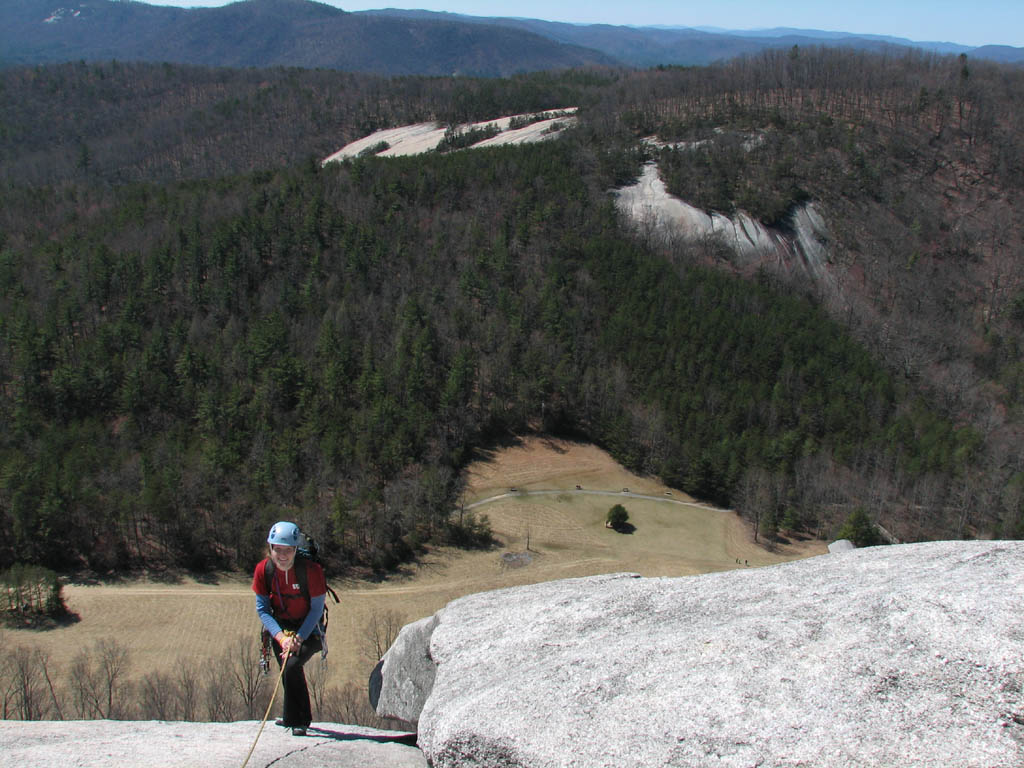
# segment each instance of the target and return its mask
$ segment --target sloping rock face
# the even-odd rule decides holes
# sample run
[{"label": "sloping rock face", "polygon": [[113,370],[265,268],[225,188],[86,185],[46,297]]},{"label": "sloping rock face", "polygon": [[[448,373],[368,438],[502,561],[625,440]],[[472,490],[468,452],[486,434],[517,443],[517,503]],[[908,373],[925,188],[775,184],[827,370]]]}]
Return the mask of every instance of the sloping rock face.
[{"label": "sloping rock face", "polygon": [[384,657],[382,703],[403,683],[391,670],[407,670],[412,658],[434,667],[434,680],[418,716],[418,743],[432,766],[596,767],[709,766],[908,766],[1018,768],[1024,764],[1024,542],[942,542],[854,550],[772,567],[673,579],[645,579],[626,574],[560,581],[473,595],[454,601],[439,612],[428,642],[422,621],[414,627],[419,641],[400,643]]},{"label": "sloping rock face", "polygon": [[735,253],[734,258],[738,266],[772,263],[785,271],[799,270],[819,282],[832,282],[828,268],[828,252],[824,245],[829,239],[828,227],[812,203],[795,208],[790,218],[790,230],[785,233],[765,226],[744,212],[729,217],[719,213],[708,214],[670,194],[660,176],[656,163],[650,162],[643,166],[642,173],[636,184],[615,191],[616,206],[642,231],[657,231],[670,238],[679,237],[689,241],[715,236]]},{"label": "sloping rock face", "polygon": [[238,768],[245,762],[255,740],[260,736],[246,764],[249,768],[394,768],[428,768],[424,756],[413,744],[414,735],[349,725],[316,723],[303,738],[292,737],[290,730],[269,725],[261,732],[257,721],[219,723],[132,721],[0,721],[0,752],[4,765],[13,768],[67,768],[75,765],[93,768]]},{"label": "sloping rock face", "polygon": [[[435,151],[446,135],[447,127],[439,122],[426,122],[407,126],[384,129],[352,142],[324,159],[320,165],[355,157],[384,143],[389,147],[377,153],[380,157],[410,156]],[[515,120],[536,117],[528,114],[508,116],[492,120],[456,126],[459,133],[482,129],[493,128],[500,132],[495,135],[472,144],[472,148],[539,142],[558,137],[563,129],[575,124],[577,107],[569,107],[547,113],[556,115],[518,128],[511,127]]]}]

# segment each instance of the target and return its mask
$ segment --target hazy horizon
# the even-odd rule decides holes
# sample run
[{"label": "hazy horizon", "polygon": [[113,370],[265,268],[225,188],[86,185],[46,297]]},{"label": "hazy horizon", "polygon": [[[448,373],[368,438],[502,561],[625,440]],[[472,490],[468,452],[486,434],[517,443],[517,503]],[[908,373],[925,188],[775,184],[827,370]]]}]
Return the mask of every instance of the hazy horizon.
[{"label": "hazy horizon", "polygon": [[[374,10],[385,8],[418,9],[488,17],[509,16],[570,23],[643,26],[715,27],[724,30],[743,31],[787,27],[864,35],[880,35],[904,38],[917,42],[948,42],[966,46],[1001,45],[1024,47],[1024,3],[1019,0],[977,0],[968,4],[958,0],[904,0],[896,4],[888,0],[866,0],[853,4],[821,3],[817,0],[787,0],[780,2],[761,0],[719,0],[714,3],[671,0],[647,0],[641,3],[609,2],[605,0],[566,0],[556,6],[537,0],[425,0],[370,2],[326,0],[327,4],[349,11]],[[225,5],[238,0],[141,0],[150,4],[183,7],[211,7]]]}]

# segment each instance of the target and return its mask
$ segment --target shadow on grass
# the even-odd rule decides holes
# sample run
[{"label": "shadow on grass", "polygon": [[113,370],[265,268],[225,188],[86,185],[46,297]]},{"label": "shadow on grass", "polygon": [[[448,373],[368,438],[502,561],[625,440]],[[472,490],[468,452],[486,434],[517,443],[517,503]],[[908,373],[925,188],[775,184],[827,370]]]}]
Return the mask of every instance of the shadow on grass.
[{"label": "shadow on grass", "polygon": [[74,625],[82,620],[78,613],[66,610],[62,613],[53,616],[30,613],[23,613],[15,611],[5,611],[0,619],[0,626],[9,629],[21,629],[44,632]]},{"label": "shadow on grass", "polygon": [[506,449],[523,445],[525,442],[521,436],[511,433],[502,432],[491,436],[488,442],[488,447],[477,447],[472,450],[469,457],[470,461],[480,461],[489,462],[493,460],[497,454]]}]

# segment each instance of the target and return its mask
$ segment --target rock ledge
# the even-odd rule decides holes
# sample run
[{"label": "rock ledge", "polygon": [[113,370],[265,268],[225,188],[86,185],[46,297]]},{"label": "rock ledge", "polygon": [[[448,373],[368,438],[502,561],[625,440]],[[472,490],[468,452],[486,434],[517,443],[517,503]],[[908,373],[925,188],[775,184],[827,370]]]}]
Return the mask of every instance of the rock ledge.
[{"label": "rock ledge", "polygon": [[[405,702],[401,717],[418,723],[419,744],[432,766],[596,767],[707,766],[908,766],[1018,768],[1024,764],[1024,542],[939,542],[854,550],[771,567],[673,579],[647,579],[625,574],[553,582],[472,595],[452,602],[433,617],[410,626],[384,658],[381,703]],[[427,665],[416,677],[424,684],[410,693],[396,690],[409,680],[409,664]]]}]

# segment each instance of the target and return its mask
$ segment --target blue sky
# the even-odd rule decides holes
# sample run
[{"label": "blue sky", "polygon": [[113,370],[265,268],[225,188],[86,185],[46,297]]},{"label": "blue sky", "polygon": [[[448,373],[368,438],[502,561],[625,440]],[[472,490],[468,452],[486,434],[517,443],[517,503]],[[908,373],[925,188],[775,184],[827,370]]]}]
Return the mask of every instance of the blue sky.
[{"label": "blue sky", "polygon": [[[636,25],[712,26],[730,29],[754,29],[780,26],[897,36],[919,41],[941,41],[973,46],[995,44],[1024,47],[1024,0],[867,0],[842,2],[838,0],[614,0],[498,0],[429,0],[358,2],[347,0],[326,0],[332,5],[351,11],[390,7],[454,12],[480,16],[514,16],[564,22]],[[151,4],[183,6],[214,6],[226,4],[226,0],[142,0]]]}]

